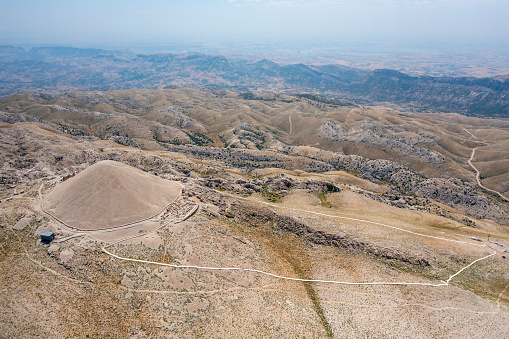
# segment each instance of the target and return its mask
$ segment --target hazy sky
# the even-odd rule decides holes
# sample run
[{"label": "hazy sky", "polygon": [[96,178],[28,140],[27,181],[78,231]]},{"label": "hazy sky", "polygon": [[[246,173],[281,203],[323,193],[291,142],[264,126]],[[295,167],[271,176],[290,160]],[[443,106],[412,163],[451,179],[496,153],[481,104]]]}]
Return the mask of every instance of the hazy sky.
[{"label": "hazy sky", "polygon": [[39,0],[0,0],[0,44],[67,44],[76,45],[97,44],[125,44],[147,42],[151,43],[198,40],[205,41],[249,41],[306,40],[315,39],[327,41],[386,42],[410,41],[417,42],[438,42],[485,43],[493,45],[509,45],[509,0],[206,0]]}]

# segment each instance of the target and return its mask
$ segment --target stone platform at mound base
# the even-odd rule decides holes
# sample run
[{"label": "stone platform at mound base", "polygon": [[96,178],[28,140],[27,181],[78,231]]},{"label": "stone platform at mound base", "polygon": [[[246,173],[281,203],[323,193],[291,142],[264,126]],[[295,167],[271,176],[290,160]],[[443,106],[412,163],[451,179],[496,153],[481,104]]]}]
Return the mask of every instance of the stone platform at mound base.
[{"label": "stone platform at mound base", "polygon": [[59,184],[48,194],[43,198],[42,207],[46,212],[67,226],[80,230],[100,230],[123,226],[141,221],[156,216],[180,196],[181,187],[178,183],[163,179],[122,163],[106,160],[97,163],[87,168],[75,176]]}]

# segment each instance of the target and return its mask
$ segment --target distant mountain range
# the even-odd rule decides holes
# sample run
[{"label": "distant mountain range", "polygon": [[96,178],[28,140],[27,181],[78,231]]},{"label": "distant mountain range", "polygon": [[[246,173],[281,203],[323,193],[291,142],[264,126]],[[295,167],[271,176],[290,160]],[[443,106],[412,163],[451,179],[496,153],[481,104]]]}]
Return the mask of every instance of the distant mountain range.
[{"label": "distant mountain range", "polygon": [[394,70],[381,69],[372,72],[359,82],[351,83],[348,88],[348,92],[365,98],[371,102],[392,102],[419,110],[424,110],[450,112],[456,112],[468,115],[474,115],[504,117],[509,117],[509,80],[502,78],[445,77],[431,77],[427,76],[413,77]]},{"label": "distant mountain range", "polygon": [[509,77],[476,78],[468,77],[431,77],[427,76],[413,77],[394,70],[382,69],[371,72],[339,65],[331,65],[279,64],[266,59],[256,62],[230,60],[222,56],[215,56],[197,53],[176,54],[164,53],[146,55],[120,50],[84,49],[65,47],[44,47],[27,50],[10,46],[0,46],[0,96],[7,96],[20,91],[59,93],[74,90],[115,90],[135,88],[163,88],[167,86],[179,86],[225,88],[248,92],[310,93],[333,97],[341,97],[366,104],[393,103],[415,111],[432,111],[455,112],[467,115],[509,117]]}]

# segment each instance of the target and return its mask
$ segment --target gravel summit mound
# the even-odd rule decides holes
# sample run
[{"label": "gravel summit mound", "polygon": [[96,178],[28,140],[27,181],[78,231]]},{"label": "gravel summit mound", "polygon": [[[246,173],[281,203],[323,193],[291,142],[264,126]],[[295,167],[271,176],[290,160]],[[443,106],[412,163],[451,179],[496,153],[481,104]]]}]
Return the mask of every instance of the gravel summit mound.
[{"label": "gravel summit mound", "polygon": [[99,162],[87,168],[75,176],[58,185],[44,198],[43,207],[45,211],[68,226],[81,230],[97,230],[117,227],[137,222],[157,215],[169,204],[176,200],[180,194],[180,188],[179,184],[158,177],[127,165],[117,162],[108,160]]}]

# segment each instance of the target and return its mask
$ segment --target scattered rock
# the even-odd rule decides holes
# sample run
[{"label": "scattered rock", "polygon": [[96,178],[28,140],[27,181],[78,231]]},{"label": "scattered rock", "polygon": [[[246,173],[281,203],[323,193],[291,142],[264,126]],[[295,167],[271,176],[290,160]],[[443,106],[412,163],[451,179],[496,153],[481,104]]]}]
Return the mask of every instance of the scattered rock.
[{"label": "scattered rock", "polygon": [[16,224],[12,226],[12,229],[18,230],[22,230],[27,226],[29,225],[31,221],[31,217],[27,216],[22,218],[16,223]]},{"label": "scattered rock", "polygon": [[74,255],[74,251],[71,249],[67,249],[60,252],[60,256],[59,258],[62,263],[66,263],[70,261],[73,257]]},{"label": "scattered rock", "polygon": [[47,251],[50,256],[55,257],[56,257],[58,253],[60,250],[60,245],[54,242],[53,241],[49,247],[48,247]]}]

